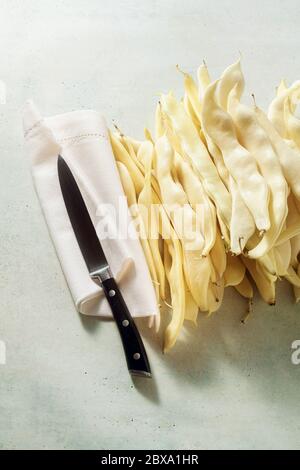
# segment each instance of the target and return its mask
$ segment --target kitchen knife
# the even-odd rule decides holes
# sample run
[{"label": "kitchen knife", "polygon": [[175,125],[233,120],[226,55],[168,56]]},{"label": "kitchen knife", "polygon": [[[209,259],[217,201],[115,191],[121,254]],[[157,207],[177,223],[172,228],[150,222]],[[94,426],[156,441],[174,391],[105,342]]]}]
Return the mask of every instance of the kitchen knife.
[{"label": "kitchen knife", "polygon": [[129,371],[133,375],[151,377],[151,372],[149,363],[145,349],[140,335],[128,309],[112,273],[86,206],[75,179],[71,171],[63,157],[59,154],[58,159],[58,176],[63,197],[72,227],[89,272],[92,279],[99,282],[108,301],[115,320],[117,324],[122,341]]}]

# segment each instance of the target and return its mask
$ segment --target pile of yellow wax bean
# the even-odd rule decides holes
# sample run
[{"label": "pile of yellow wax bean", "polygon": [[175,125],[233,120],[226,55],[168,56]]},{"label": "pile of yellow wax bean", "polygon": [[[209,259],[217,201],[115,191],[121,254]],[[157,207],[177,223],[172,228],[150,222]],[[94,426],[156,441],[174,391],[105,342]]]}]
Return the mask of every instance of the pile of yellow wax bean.
[{"label": "pile of yellow wax bean", "polygon": [[[241,102],[244,86],[244,78],[239,61],[226,69],[218,80],[212,81],[205,63],[198,68],[197,81],[184,72],[184,97],[178,101],[171,92],[161,97],[156,109],[154,134],[145,129],[145,141],[138,141],[119,132],[111,132],[111,143],[128,203],[137,224],[142,245],[156,292],[158,305],[167,304],[170,309],[170,320],[164,334],[164,351],[169,350],[175,343],[185,320],[196,323],[198,315],[209,314],[218,310],[221,305],[225,287],[232,286],[249,301],[249,312],[255,285],[264,302],[275,305],[275,288],[277,279],[286,278],[293,286],[296,302],[300,300],[300,268],[298,257],[300,250],[300,122],[294,113],[300,97],[300,81],[288,87],[283,80],[278,87],[276,96],[270,104],[267,114],[254,103],[250,107]],[[160,318],[152,319],[158,329]],[[183,230],[182,220],[189,228]]]}]

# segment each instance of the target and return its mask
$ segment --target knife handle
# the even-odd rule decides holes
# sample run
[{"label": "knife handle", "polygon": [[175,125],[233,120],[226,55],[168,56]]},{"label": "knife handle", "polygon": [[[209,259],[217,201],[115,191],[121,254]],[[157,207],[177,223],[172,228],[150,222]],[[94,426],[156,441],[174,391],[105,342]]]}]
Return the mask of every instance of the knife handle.
[{"label": "knife handle", "polygon": [[151,372],[148,359],[141,337],[122,295],[114,278],[110,278],[102,281],[102,287],[111,308],[115,320],[117,324],[123,345],[129,371],[133,375],[137,375],[151,377]]}]

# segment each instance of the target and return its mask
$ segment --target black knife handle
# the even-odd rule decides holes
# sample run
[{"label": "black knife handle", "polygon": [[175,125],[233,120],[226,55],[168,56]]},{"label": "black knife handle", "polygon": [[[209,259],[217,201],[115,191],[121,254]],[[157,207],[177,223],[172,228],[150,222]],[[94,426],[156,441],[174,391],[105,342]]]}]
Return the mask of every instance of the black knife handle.
[{"label": "black knife handle", "polygon": [[117,324],[123,345],[129,371],[133,375],[140,375],[151,377],[151,372],[149,362],[147,356],[141,337],[137,328],[114,278],[110,278],[102,281],[102,287],[111,308],[115,320]]}]

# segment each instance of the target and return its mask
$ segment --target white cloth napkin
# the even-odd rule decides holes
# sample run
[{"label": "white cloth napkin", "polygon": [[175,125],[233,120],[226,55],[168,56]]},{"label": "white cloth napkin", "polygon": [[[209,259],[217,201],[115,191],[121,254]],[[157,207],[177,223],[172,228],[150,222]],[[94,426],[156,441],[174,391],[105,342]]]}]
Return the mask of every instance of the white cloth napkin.
[{"label": "white cloth napkin", "polygon": [[[40,203],[65,276],[78,311],[87,315],[111,316],[111,312],[101,287],[91,280],[69,220],[59,184],[57,169],[57,158],[60,153],[67,162],[77,181],[100,239],[113,274],[118,281],[123,296],[133,317],[157,315],[157,305],[154,290],[144,255],[134,228],[131,223],[131,236],[123,239],[105,237],[104,233],[107,228],[116,233],[117,222],[122,223],[127,220],[132,222],[114,159],[105,122],[100,114],[91,110],[77,111],[43,119],[34,104],[30,101],[25,104],[24,115],[24,131],[27,149],[31,160],[33,178]],[[106,210],[108,203],[114,208],[115,214]],[[103,220],[103,211],[108,214]],[[103,229],[104,219],[106,223]]]}]

